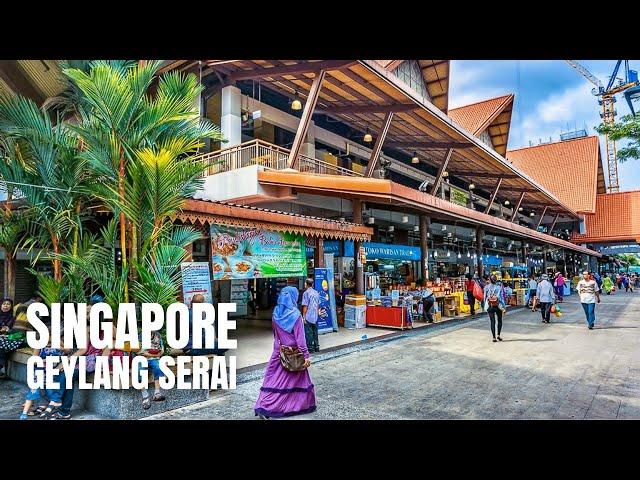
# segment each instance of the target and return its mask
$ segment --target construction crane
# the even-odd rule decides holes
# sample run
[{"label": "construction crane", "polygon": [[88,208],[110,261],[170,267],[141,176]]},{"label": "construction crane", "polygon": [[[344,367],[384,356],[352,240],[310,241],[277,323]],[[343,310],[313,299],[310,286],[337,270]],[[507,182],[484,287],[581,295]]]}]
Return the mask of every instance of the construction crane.
[{"label": "construction crane", "polygon": [[[606,88],[603,83],[581,64],[574,60],[565,60],[569,65],[575,69],[595,86],[592,90],[593,95],[600,97],[598,102],[602,109],[600,116],[605,125],[614,125],[616,112],[613,104],[616,102],[615,95],[622,92],[631,89],[636,92],[639,85],[637,71],[629,70],[629,61],[624,59],[624,67],[625,73],[624,80],[620,80],[618,85],[614,85],[620,67],[623,60],[618,60]],[[608,169],[608,192],[618,192],[619,188],[616,143],[616,142],[605,135],[606,154]],[[627,101],[633,114],[635,114],[632,104],[630,95],[626,95]]]}]

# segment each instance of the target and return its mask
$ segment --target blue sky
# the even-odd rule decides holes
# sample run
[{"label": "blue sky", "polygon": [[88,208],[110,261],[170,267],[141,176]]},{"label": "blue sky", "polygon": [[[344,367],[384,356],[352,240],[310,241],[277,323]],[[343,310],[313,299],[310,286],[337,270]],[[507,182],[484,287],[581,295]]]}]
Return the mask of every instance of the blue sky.
[{"label": "blue sky", "polygon": [[[508,148],[511,149],[529,145],[529,140],[538,145],[540,139],[558,141],[560,133],[585,128],[589,134],[595,134],[594,127],[600,123],[599,108],[596,97],[590,93],[593,85],[562,60],[499,60],[495,61],[466,60],[451,62],[449,107],[453,108],[508,93],[515,93],[515,99]],[[619,164],[619,177],[621,190],[640,189],[640,160]],[[579,61],[606,85],[615,65],[615,60]],[[618,118],[630,112],[623,95],[618,94],[616,103]],[[640,71],[640,60],[630,60],[630,69]],[[601,152],[605,155],[604,144],[601,138]],[[617,76],[623,75],[622,66]]]}]

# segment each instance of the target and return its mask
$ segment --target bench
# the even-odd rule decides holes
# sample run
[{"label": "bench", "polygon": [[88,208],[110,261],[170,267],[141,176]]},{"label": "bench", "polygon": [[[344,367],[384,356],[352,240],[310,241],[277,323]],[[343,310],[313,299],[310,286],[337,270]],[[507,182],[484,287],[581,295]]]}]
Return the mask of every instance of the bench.
[{"label": "bench", "polygon": [[[183,390],[175,389],[164,391],[166,400],[162,402],[151,402],[151,408],[144,410],[141,406],[141,392],[132,388],[120,390],[114,389],[79,390],[76,382],[73,403],[74,408],[88,411],[110,419],[138,419],[204,401],[209,398],[209,390],[196,389]],[[34,352],[32,348],[21,348],[8,355],[6,370],[9,378],[18,382],[25,384],[25,395],[27,391],[27,361]],[[87,380],[92,380],[93,374],[87,374]],[[207,355],[211,363],[215,355]],[[176,371],[175,366],[170,368],[175,375]],[[148,390],[154,389],[151,382]],[[20,409],[20,405],[16,405],[16,411]]]}]

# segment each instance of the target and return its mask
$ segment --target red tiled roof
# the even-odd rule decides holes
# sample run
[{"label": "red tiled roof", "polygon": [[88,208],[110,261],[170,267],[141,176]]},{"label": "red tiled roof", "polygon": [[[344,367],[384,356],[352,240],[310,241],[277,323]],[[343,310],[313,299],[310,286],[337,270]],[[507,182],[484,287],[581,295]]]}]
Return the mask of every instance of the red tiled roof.
[{"label": "red tiled roof", "polygon": [[506,154],[506,149],[510,127],[514,96],[513,94],[506,95],[482,101],[449,110],[448,114],[450,118],[475,136],[478,136],[488,129],[495,150],[502,155]]},{"label": "red tiled roof", "polygon": [[461,126],[474,135],[480,134],[508,103],[514,96],[512,94],[502,96],[478,102],[449,110],[448,116]]},{"label": "red tiled roof", "polygon": [[640,190],[603,194],[598,194],[596,200],[595,214],[585,216],[586,235],[574,235],[572,240],[579,243],[617,241],[636,241],[640,243]]},{"label": "red tiled roof", "polygon": [[596,194],[598,186],[598,172],[602,169],[598,137],[592,136],[570,140],[517,149],[508,151],[506,155],[515,167],[533,179],[556,196],[562,202],[577,212],[584,213],[596,213]]}]

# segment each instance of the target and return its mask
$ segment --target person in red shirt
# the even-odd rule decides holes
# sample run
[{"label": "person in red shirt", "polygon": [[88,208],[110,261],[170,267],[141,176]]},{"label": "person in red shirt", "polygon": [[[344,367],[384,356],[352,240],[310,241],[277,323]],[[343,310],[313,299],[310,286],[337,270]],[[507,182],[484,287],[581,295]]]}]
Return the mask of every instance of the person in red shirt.
[{"label": "person in red shirt", "polygon": [[465,283],[466,294],[470,309],[470,314],[475,316],[475,298],[473,294],[473,290],[475,285],[475,282],[471,274],[467,274],[467,279]]}]

